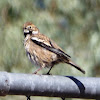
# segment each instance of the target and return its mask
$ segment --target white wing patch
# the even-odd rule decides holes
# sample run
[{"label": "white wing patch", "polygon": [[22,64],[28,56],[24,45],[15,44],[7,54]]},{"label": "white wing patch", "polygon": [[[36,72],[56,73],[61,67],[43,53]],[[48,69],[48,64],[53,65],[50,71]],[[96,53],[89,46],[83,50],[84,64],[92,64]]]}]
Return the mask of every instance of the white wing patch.
[{"label": "white wing patch", "polygon": [[37,37],[33,37],[30,39],[41,42],[49,46],[51,46],[49,43],[44,40],[40,39]]}]

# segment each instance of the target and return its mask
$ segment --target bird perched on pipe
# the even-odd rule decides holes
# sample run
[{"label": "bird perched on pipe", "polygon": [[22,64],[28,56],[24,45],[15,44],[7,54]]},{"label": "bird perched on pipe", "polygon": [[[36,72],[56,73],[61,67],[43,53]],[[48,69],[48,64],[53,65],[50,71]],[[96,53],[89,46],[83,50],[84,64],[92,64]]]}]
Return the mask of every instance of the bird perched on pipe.
[{"label": "bird perched on pipe", "polygon": [[43,68],[47,67],[48,69],[49,67],[49,70],[47,74],[49,74],[50,71],[54,65],[61,63],[66,63],[74,67],[80,71],[85,74],[85,71],[78,66],[74,63],[71,61],[71,57],[67,54],[53,41],[49,38],[43,34],[41,34],[39,30],[35,25],[30,22],[26,22],[23,27],[24,35],[25,39],[24,40],[24,45],[26,52],[27,55],[30,60],[34,65],[39,66],[39,68],[33,73],[35,74]]}]

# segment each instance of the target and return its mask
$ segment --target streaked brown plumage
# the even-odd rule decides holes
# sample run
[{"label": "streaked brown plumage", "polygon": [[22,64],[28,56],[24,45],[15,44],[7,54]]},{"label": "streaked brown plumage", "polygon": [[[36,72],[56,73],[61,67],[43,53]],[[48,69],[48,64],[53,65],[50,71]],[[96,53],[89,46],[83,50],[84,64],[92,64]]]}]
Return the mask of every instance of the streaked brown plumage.
[{"label": "streaked brown plumage", "polygon": [[65,63],[69,64],[73,66],[79,70],[83,73],[85,73],[85,71],[79,67],[70,60],[70,56],[65,53],[56,43],[46,36],[40,33],[38,28],[33,24],[30,22],[26,22],[24,25],[23,30],[24,28],[24,37],[25,35],[24,43],[25,49],[29,59],[31,60],[31,62],[37,66],[41,67],[36,71],[33,73],[36,73],[43,68],[46,67],[50,68],[49,72],[48,71],[48,75],[50,71],[52,67],[56,64],[61,63]]}]

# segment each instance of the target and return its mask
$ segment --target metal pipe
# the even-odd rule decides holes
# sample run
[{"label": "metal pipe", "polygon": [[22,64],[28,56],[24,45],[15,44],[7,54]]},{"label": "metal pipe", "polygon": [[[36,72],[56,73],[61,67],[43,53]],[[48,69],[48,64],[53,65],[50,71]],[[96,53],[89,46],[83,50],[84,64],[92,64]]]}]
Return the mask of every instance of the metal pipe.
[{"label": "metal pipe", "polygon": [[18,95],[41,96],[55,97],[72,98],[81,98],[96,99],[100,98],[100,78],[92,77],[82,77],[66,76],[62,76],[46,75],[42,75],[26,74],[14,73],[0,72],[0,96],[13,95]]}]

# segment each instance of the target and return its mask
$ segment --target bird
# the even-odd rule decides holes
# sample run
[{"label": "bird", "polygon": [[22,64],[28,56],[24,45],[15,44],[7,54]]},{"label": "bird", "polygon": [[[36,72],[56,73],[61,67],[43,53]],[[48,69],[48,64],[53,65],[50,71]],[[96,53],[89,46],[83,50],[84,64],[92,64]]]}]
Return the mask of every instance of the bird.
[{"label": "bird", "polygon": [[77,65],[71,60],[71,56],[70,56],[66,53],[52,40],[45,35],[41,33],[40,32],[38,28],[31,22],[27,22],[23,25],[24,39],[24,45],[26,53],[26,54],[31,62],[37,67],[37,70],[33,72],[35,73],[33,74],[36,74],[41,70],[44,68],[49,68],[49,70],[47,73],[49,76],[50,74],[51,69],[55,66],[54,65],[61,63],[65,63],[70,65],[74,67],[80,71],[84,74],[85,74],[85,71]]}]

